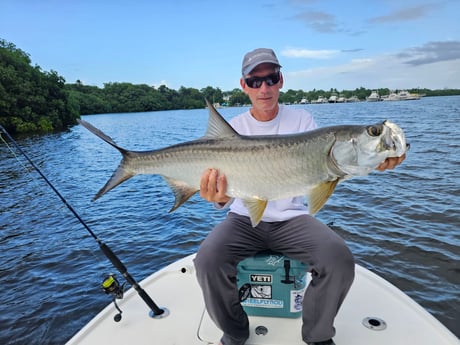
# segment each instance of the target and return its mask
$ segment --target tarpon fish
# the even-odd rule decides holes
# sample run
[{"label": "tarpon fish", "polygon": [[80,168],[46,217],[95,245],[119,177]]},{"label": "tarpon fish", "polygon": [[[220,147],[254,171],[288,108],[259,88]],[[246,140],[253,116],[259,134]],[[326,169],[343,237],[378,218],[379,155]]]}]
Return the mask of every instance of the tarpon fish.
[{"label": "tarpon fish", "polygon": [[254,136],[239,135],[208,101],[210,113],[206,134],[202,138],[151,151],[129,151],[120,147],[108,136],[84,120],[79,121],[84,127],[120,151],[123,157],[118,167],[103,188],[95,195],[94,200],[100,197],[121,183],[138,174],[157,174],[162,176],[168,183],[175,195],[175,203],[170,212],[178,208],[200,189],[200,177],[206,169],[214,168],[227,177],[227,196],[242,199],[248,210],[253,227],[260,222],[268,201],[306,195],[310,214],[315,214],[321,209],[333,192],[338,183],[350,177],[368,174],[389,157],[398,157],[404,154],[407,148],[404,132],[399,126],[389,121],[372,125],[345,125],[325,127],[302,133],[286,135]]}]

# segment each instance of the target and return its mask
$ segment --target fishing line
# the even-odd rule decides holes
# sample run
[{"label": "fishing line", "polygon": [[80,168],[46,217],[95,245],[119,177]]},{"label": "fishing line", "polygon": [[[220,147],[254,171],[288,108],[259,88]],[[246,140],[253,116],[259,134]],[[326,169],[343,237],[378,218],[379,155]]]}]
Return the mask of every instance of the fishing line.
[{"label": "fishing line", "polygon": [[[0,137],[2,140],[2,141],[6,146],[9,150],[14,156],[17,162],[27,171],[27,169],[25,165],[19,160],[19,158],[11,147],[8,143],[3,137],[1,134]],[[3,129],[2,130],[3,132]]]},{"label": "fishing line", "polygon": [[[37,181],[32,174],[32,171],[36,171],[37,171],[33,166],[33,162],[32,165],[32,170],[31,169],[30,167],[27,167],[17,154],[11,145],[6,141],[1,132],[0,133],[0,137],[2,141],[13,156],[16,161],[26,172],[30,178],[31,185],[35,186],[39,186],[38,185]],[[97,260],[101,263],[101,260],[99,256],[97,256],[93,250],[90,250],[91,255]],[[4,128],[2,128],[4,127],[0,128],[2,132],[6,134]],[[15,142],[16,147],[18,146],[17,142]]]},{"label": "fishing line", "polygon": [[[136,290],[139,295],[151,310],[149,315],[154,318],[160,318],[168,315],[167,309],[158,307],[152,299],[130,274],[125,266],[112,250],[103,242],[96,235],[76,211],[67,201],[63,196],[54,186],[22,149],[1,124],[0,129],[14,146],[26,159],[34,169],[42,178],[77,219],[98,244],[101,250],[113,265],[123,276],[128,283]],[[1,135],[0,136],[11,150],[10,146],[5,141]],[[121,313],[117,315],[121,320]],[[106,283],[107,279],[102,283]]]},{"label": "fishing line", "polygon": [[[11,153],[13,154],[14,158],[18,163],[31,177],[31,181],[35,181],[34,180],[31,174],[31,170],[26,166],[15,152],[13,149],[3,137],[0,132],[0,137],[2,140],[2,141]],[[2,126],[2,130],[3,132],[3,128]]]}]

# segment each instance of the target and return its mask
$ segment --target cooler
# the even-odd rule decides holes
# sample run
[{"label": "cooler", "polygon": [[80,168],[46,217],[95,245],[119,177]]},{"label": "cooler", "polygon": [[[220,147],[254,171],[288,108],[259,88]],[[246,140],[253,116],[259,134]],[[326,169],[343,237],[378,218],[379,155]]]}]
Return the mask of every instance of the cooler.
[{"label": "cooler", "polygon": [[248,315],[294,318],[300,317],[302,313],[302,302],[307,283],[307,265],[299,261],[283,256],[282,254],[270,251],[266,251],[257,254],[240,262],[237,267],[238,271],[237,276],[241,304]]}]

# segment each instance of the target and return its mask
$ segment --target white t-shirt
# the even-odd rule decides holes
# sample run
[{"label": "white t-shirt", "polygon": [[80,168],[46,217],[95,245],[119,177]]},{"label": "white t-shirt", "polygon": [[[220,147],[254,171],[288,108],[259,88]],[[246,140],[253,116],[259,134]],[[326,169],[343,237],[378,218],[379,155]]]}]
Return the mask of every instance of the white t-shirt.
[{"label": "white t-shirt", "polygon": [[[250,114],[249,110],[231,119],[230,123],[237,132],[242,135],[264,135],[289,134],[303,132],[316,129],[317,125],[309,112],[303,109],[279,105],[279,111],[277,116],[273,120],[266,122],[262,122],[257,120]],[[308,209],[305,205],[303,196],[292,198],[273,201],[269,201],[261,221],[270,222],[287,220],[303,214],[308,214]],[[230,205],[230,211],[245,216],[250,216],[241,199],[235,199]]]}]

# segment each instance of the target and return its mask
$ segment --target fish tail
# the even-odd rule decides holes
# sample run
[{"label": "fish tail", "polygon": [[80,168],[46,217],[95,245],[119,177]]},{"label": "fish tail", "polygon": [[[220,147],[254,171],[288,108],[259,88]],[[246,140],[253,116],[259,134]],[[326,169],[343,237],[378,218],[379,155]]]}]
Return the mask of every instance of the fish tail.
[{"label": "fish tail", "polygon": [[125,169],[126,163],[129,161],[131,152],[117,145],[113,139],[109,136],[89,123],[83,120],[78,119],[77,121],[84,127],[97,136],[115,148],[121,153],[123,157],[119,165],[110,178],[106,183],[97,193],[93,198],[93,201],[96,200],[106,193],[120,184],[125,181],[134,176],[135,174]]}]

